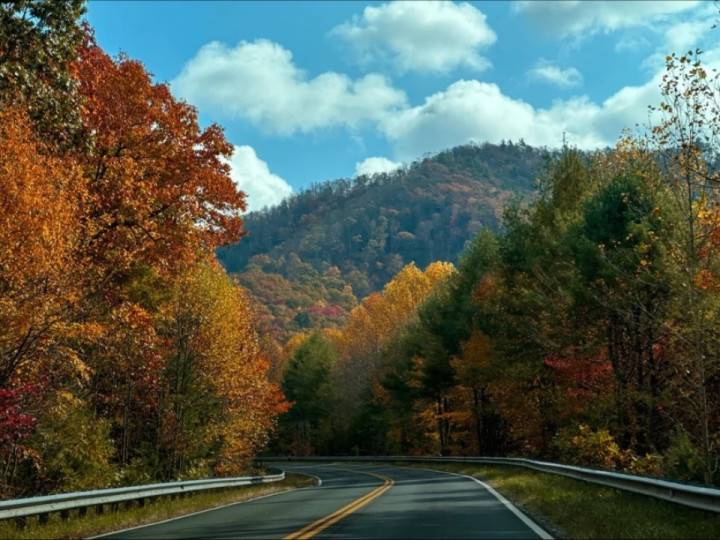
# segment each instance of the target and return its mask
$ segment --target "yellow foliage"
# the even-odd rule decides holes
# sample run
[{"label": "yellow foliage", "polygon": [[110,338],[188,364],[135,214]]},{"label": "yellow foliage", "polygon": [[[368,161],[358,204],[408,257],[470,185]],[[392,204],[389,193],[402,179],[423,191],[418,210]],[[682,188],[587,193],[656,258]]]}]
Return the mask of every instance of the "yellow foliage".
[{"label": "yellow foliage", "polygon": [[240,287],[233,284],[216,262],[199,265],[185,276],[178,310],[182,321],[192,327],[189,345],[199,364],[198,372],[206,379],[224,404],[224,422],[220,429],[224,443],[221,455],[221,470],[228,474],[237,474],[264,444],[275,425],[276,416],[289,408],[276,384],[269,382],[267,375],[271,363],[261,356],[258,336],[254,328],[254,320],[245,291]]},{"label": "yellow foliage", "polygon": [[460,385],[470,388],[476,388],[483,385],[484,371],[488,369],[491,363],[493,351],[491,342],[484,333],[478,330],[473,330],[470,337],[461,346],[462,354],[460,358],[455,357],[451,361],[451,365],[455,372],[456,379]]},{"label": "yellow foliage", "polygon": [[291,336],[286,343],[283,349],[283,353],[285,358],[290,358],[296,348],[302,344],[305,340],[309,338],[311,334],[307,332],[299,332]]},{"label": "yellow foliage", "polygon": [[448,278],[455,270],[453,263],[438,261],[432,263],[426,268],[425,273],[426,277],[430,280],[431,285],[434,286],[438,283]]}]

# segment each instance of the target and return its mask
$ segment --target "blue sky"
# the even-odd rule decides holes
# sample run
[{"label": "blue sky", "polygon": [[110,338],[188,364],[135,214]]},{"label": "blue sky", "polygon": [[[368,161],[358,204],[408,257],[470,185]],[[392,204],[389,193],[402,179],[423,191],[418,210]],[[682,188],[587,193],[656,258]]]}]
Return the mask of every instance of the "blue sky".
[{"label": "blue sky", "polygon": [[112,55],[122,52],[143,62],[158,82],[169,82],[174,95],[198,107],[201,124],[219,123],[236,149],[231,162],[233,178],[247,194],[250,210],[257,210],[317,182],[386,170],[462,143],[524,139],[528,144],[552,147],[561,145],[564,132],[569,143],[586,149],[615,144],[624,128],[647,121],[647,106],[660,103],[659,84],[666,54],[701,48],[705,65],[720,67],[720,29],[710,29],[720,16],[714,2],[672,1],[449,2],[419,1],[368,2],[356,1],[89,1],[87,17],[102,48]]}]

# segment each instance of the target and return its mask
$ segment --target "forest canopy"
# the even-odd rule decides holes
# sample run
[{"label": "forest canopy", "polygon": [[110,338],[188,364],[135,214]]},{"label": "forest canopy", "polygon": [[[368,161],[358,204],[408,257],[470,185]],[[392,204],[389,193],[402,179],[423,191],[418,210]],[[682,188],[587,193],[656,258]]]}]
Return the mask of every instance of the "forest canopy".
[{"label": "forest canopy", "polygon": [[245,197],[230,178],[226,160],[232,149],[218,125],[200,129],[195,108],[173,97],[167,85],[155,83],[142,64],[123,55],[113,59],[96,44],[91,27],[79,21],[84,9],[82,2],[24,1],[0,4],[0,293],[0,497],[14,497],[185,478],[236,474],[246,469],[273,431],[277,416],[289,407],[278,385],[268,380],[270,365],[262,353],[250,301],[242,288],[230,279],[214,257],[215,248],[242,238]]},{"label": "forest canopy", "polygon": [[135,59],[103,52],[83,17],[84,1],[21,0],[0,5],[0,497],[7,498],[181,479],[236,475],[246,471],[260,451],[299,455],[486,455],[521,456],[720,485],[720,76],[703,65],[701,50],[667,56],[661,103],[650,104],[651,125],[622,134],[616,147],[584,152],[566,144],[557,151],[531,147],[522,141],[454,147],[391,172],[319,183],[262,212],[246,213],[246,196],[231,179],[228,161],[233,149],[219,125],[200,126],[197,109],[176,97]]},{"label": "forest canopy", "polygon": [[[382,289],[365,297],[341,324],[292,335],[280,357],[284,363],[284,389],[297,400],[274,443],[276,451],[306,454],[349,453],[387,455],[511,455],[626,471],[718,485],[720,456],[719,264],[720,152],[720,74],[703,67],[701,50],[667,56],[662,88],[663,102],[651,107],[652,125],[624,134],[615,148],[584,152],[568,146],[548,156],[534,183],[535,191],[505,201],[500,222],[484,224],[450,267],[428,288],[415,283],[418,270],[406,265]],[[377,191],[439,166],[453,150],[380,180]],[[416,291],[419,300],[409,304],[390,300],[391,290],[406,287]],[[459,148],[456,153],[464,156],[503,152],[499,147]],[[405,305],[402,317],[389,319],[385,308]],[[296,376],[302,365],[317,375],[311,380]],[[276,247],[261,264],[269,264],[283,252]],[[304,407],[311,388],[314,408]],[[538,151],[521,147],[521,155],[533,155]],[[422,259],[429,272],[437,263]]]}]

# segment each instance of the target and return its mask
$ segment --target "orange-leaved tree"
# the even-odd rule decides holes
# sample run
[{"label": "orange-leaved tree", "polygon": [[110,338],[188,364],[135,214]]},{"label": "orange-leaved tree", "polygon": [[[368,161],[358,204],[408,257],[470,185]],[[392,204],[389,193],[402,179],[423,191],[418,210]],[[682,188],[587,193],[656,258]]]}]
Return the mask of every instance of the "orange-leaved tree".
[{"label": "orange-leaved tree", "polygon": [[58,352],[49,350],[55,345],[51,333],[58,322],[67,321],[78,298],[78,292],[72,251],[78,234],[77,218],[85,195],[77,168],[72,163],[54,158],[32,132],[28,115],[19,107],[9,107],[0,111],[0,247],[0,387],[6,386],[12,376],[23,376],[18,370],[29,369],[28,362],[46,360]]},{"label": "orange-leaved tree", "polygon": [[236,187],[229,175],[229,167],[224,159],[231,155],[232,149],[217,124],[201,131],[194,107],[175,99],[166,84],[153,83],[150,75],[140,62],[121,56],[116,61],[98,47],[89,29],[80,50],[78,74],[83,102],[83,119],[86,144],[79,149],[80,159],[88,181],[89,201],[84,219],[85,233],[83,249],[93,261],[104,266],[106,272],[123,270],[131,260],[148,262],[162,269],[194,261],[200,251],[210,251],[220,245],[237,241],[242,235],[242,213],[245,209],[245,194]]},{"label": "orange-leaved tree", "polygon": [[[245,209],[245,194],[231,181],[227,160],[233,150],[217,124],[201,130],[195,108],[174,98],[166,84],[156,84],[141,63],[122,55],[114,60],[96,44],[91,30],[87,26],[74,69],[82,102],[82,134],[74,151],[87,189],[75,254],[82,269],[84,307],[77,317],[86,328],[96,328],[95,337],[82,347],[81,356],[94,372],[89,387],[96,410],[110,419],[119,465],[130,468],[128,479],[163,476],[163,468],[180,471],[185,467],[174,462],[175,447],[168,449],[165,432],[178,433],[163,417],[168,371],[175,353],[162,337],[174,313],[177,283],[196,262],[205,259],[219,245],[236,241],[243,235],[241,214]],[[164,454],[156,456],[161,440],[165,441]],[[152,465],[158,459],[168,459],[170,464]]]}]

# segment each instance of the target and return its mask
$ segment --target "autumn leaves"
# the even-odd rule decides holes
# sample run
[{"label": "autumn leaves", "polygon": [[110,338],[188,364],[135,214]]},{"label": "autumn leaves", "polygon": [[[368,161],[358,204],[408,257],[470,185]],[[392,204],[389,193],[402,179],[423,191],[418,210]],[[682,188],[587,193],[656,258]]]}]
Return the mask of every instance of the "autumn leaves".
[{"label": "autumn leaves", "polygon": [[[720,77],[703,69],[698,51],[667,58],[667,74],[661,87],[665,100],[649,129],[624,136],[615,148],[586,153],[567,146],[552,156],[538,182],[537,196],[506,206],[501,234],[482,230],[461,256],[458,268],[442,276],[431,288],[423,288],[415,277],[420,271],[404,268],[381,294],[368,296],[342,329],[306,338],[292,338],[284,385],[297,407],[284,419],[281,443],[292,451],[326,453],[519,455],[717,484],[720,453],[720,236],[719,113]],[[392,291],[418,291],[418,302],[389,301]],[[319,391],[307,399],[306,387],[312,383]],[[403,317],[388,316],[396,306]]]},{"label": "autumn leaves", "polygon": [[[277,415],[288,408],[278,387],[267,381],[268,362],[262,359],[247,298],[214,260],[215,247],[241,238],[245,196],[231,181],[226,161],[232,148],[217,125],[201,131],[194,108],[174,99],[166,85],[155,84],[140,63],[125,57],[112,59],[94,43],[91,29],[78,27],[79,3],[55,9],[52,2],[21,2],[19,6],[2,7],[2,18],[19,24],[5,26],[0,41],[2,88],[0,118],[0,382],[6,407],[0,412],[0,491],[8,496],[193,476],[237,473],[266,441]],[[55,102],[60,113],[68,103],[78,104],[68,116],[38,115],[38,91]],[[33,50],[63,45],[51,62],[41,66]],[[62,92],[49,82],[65,80]],[[29,24],[25,9],[36,16]]]}]

